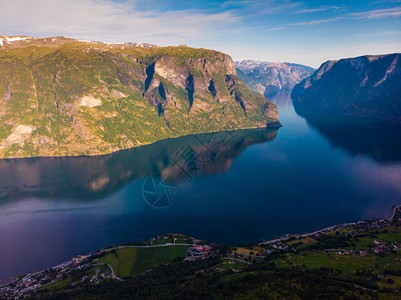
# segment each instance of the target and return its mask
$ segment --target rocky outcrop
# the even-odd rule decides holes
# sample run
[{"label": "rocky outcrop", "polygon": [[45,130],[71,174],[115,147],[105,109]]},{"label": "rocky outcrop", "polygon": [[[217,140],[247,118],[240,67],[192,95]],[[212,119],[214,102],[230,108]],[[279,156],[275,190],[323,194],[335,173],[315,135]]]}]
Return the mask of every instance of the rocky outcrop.
[{"label": "rocky outcrop", "polygon": [[17,125],[15,129],[7,138],[0,142],[0,149],[12,146],[14,144],[24,142],[26,139],[30,137],[32,133],[35,129],[33,126],[27,125]]},{"label": "rocky outcrop", "polygon": [[310,77],[295,86],[292,92],[292,98],[295,107],[344,115],[370,118],[397,123],[401,123],[401,54],[390,54],[388,55],[365,56],[326,62]]},{"label": "rocky outcrop", "polygon": [[1,100],[5,101],[9,101],[11,99],[12,95],[11,89],[9,85],[5,93],[1,99]]},{"label": "rocky outcrop", "polygon": [[236,75],[236,71],[234,63],[229,55],[220,54],[213,63],[205,58],[178,58],[170,56],[164,56],[157,61],[154,66],[154,72],[175,85],[185,89],[188,93],[190,105],[192,107],[193,99],[193,95],[197,94],[201,95],[209,92],[218,102],[219,98],[219,94],[214,81],[214,74]]},{"label": "rocky outcrop", "polygon": [[314,71],[314,69],[306,66],[288,63],[275,63],[247,60],[235,62],[235,64],[238,70],[238,75],[243,82],[250,88],[258,92],[266,97],[271,97],[277,94],[281,90],[285,90],[290,91],[294,86],[305,78],[311,75]]}]

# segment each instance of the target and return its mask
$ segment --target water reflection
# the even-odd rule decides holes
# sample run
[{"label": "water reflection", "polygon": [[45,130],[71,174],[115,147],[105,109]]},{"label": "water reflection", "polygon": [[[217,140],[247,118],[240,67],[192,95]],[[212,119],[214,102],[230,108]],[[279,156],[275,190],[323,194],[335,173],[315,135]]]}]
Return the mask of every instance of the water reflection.
[{"label": "water reflection", "polygon": [[279,109],[279,114],[281,117],[281,109],[286,108],[292,106],[291,91],[292,90],[280,90],[276,95],[268,99],[275,104],[276,104]]},{"label": "water reflection", "polygon": [[365,155],[370,157],[380,163],[386,163],[401,162],[401,126],[372,120],[368,119],[342,116],[320,112],[296,109],[297,113],[306,119],[307,123],[329,141],[332,146],[340,148],[346,151],[349,155],[354,156]]},{"label": "water reflection", "polygon": [[[306,120],[296,114],[288,99],[279,99],[274,99],[280,105],[280,119],[284,127],[278,131],[254,130],[198,135],[163,141],[150,145],[99,157],[55,158],[0,160],[0,190],[3,203],[0,210],[0,280],[12,275],[36,271],[99,248],[153,237],[170,232],[178,232],[228,245],[244,244],[277,237],[290,233],[301,233],[345,222],[388,217],[392,206],[399,203],[401,196],[401,163],[389,163],[400,159],[394,152],[401,153],[396,134],[385,135],[386,129],[373,134],[366,128],[352,133],[352,126],[325,124],[308,116]],[[173,204],[165,209],[154,209],[165,204],[144,197],[144,191],[153,190],[146,185],[157,174],[178,184],[179,190]],[[387,164],[377,163],[365,155],[372,152]],[[352,149],[354,156],[335,148]],[[163,195],[164,191],[155,190],[155,194]],[[372,135],[375,143],[367,142]],[[374,148],[380,151],[365,150]]]},{"label": "water reflection", "polygon": [[79,200],[90,199],[99,199],[120,189],[127,184],[157,173],[164,177],[173,178],[173,182],[191,181],[193,177],[217,174],[227,171],[236,157],[251,144],[273,141],[278,130],[266,129],[253,129],[228,132],[222,132],[187,136],[180,138],[160,141],[151,145],[126,150],[103,156],[87,157],[41,158],[0,160],[0,202],[7,202],[31,197],[50,198],[70,198]]}]

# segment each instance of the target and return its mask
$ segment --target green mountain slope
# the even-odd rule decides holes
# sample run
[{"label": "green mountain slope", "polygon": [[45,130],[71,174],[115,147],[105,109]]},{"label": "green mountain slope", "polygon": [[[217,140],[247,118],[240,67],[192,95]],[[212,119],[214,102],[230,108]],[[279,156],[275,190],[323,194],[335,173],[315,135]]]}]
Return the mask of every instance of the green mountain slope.
[{"label": "green mountain slope", "polygon": [[157,47],[145,48],[116,44],[79,41],[62,37],[39,39],[28,37],[0,37],[0,157],[12,157],[102,154],[154,142],[166,138],[181,136],[186,134],[271,126],[279,126],[276,106],[257,94],[247,89],[236,75],[234,63],[229,56],[216,51],[183,47]]}]

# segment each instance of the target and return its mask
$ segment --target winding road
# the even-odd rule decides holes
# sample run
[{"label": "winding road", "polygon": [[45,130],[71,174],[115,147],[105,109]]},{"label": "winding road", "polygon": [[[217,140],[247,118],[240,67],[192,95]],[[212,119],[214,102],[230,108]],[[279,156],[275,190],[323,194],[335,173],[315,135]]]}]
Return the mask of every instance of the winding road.
[{"label": "winding road", "polygon": [[[123,281],[123,279],[119,277],[116,276],[114,272],[114,270],[110,264],[107,264],[108,268],[109,267],[111,271],[112,278],[115,279],[122,281]],[[103,266],[106,264],[100,263],[96,263],[98,264],[91,264],[88,266]]]}]

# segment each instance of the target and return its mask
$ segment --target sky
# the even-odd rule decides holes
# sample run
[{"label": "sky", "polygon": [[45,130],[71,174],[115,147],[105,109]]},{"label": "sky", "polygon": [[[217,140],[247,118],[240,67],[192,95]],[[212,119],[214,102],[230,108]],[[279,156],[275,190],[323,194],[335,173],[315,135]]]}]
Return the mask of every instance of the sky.
[{"label": "sky", "polygon": [[193,47],[213,49],[229,54],[235,61],[248,59],[275,62],[293,62],[315,67],[328,60],[371,54],[381,54],[401,52],[401,0],[350,1],[274,0],[230,0],[224,1],[208,0],[15,0],[0,0],[0,35],[25,35],[37,37],[63,36],[80,39],[108,42],[151,42],[162,46],[187,44]]}]

